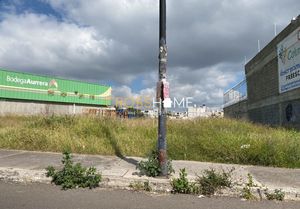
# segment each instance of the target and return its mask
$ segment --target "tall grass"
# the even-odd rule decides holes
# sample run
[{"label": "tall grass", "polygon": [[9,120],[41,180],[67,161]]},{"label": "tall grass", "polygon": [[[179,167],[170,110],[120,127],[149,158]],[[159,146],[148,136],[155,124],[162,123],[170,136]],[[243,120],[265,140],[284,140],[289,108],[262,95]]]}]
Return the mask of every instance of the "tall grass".
[{"label": "tall grass", "polygon": [[[58,116],[45,117],[41,116],[21,117],[8,116],[0,118],[0,148],[35,150],[60,152],[67,150],[77,153],[126,156],[146,156],[150,151],[156,147],[157,135],[157,121],[150,119],[137,119],[127,120],[107,118]],[[168,156],[173,159],[247,164],[296,168],[300,168],[300,132],[293,130],[288,130],[281,128],[273,128],[260,125],[256,125],[246,122],[227,119],[199,119],[195,120],[168,120]]]}]

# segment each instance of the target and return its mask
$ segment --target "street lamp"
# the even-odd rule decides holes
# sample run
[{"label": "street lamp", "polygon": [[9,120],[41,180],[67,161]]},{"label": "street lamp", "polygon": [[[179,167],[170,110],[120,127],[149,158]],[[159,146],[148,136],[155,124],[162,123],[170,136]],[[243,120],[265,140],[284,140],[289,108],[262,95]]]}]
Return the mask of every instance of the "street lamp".
[{"label": "street lamp", "polygon": [[160,104],[159,106],[158,125],[158,150],[159,156],[158,156],[160,164],[161,172],[160,176],[167,176],[168,174],[167,158],[166,143],[166,112],[164,102],[166,98],[169,98],[169,85],[166,80],[167,58],[166,32],[166,0],[160,0],[159,7],[159,80],[157,86],[157,98]]}]

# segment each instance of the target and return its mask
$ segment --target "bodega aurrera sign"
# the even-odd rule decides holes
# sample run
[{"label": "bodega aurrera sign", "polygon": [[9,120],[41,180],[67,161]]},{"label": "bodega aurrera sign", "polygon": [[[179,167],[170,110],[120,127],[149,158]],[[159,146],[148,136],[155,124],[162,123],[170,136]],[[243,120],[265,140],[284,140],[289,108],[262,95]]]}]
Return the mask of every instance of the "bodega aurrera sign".
[{"label": "bodega aurrera sign", "polygon": [[6,80],[8,82],[10,82],[23,85],[26,84],[38,86],[43,86],[47,87],[48,86],[48,82],[41,81],[35,80],[33,80],[29,78],[20,78],[17,76],[11,76],[7,75]]}]

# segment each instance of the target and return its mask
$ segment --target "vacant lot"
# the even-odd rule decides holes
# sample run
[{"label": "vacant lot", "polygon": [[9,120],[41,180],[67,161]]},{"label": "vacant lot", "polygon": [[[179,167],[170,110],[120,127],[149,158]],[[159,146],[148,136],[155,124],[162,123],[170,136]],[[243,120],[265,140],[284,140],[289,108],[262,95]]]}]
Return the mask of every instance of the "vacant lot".
[{"label": "vacant lot", "polygon": [[[45,117],[41,116],[25,117],[8,116],[0,118],[0,148],[5,148],[61,152],[67,149],[75,153],[82,153],[108,155],[147,156],[151,149],[156,148],[157,134],[157,121],[149,119],[138,119],[126,120],[105,118],[87,117],[77,117],[57,116]],[[225,119],[200,119],[196,120],[168,120],[168,154],[171,159],[175,159],[232,163],[248,164],[283,167],[300,168],[300,132],[293,130],[288,130],[281,128],[272,128],[240,121]]]}]

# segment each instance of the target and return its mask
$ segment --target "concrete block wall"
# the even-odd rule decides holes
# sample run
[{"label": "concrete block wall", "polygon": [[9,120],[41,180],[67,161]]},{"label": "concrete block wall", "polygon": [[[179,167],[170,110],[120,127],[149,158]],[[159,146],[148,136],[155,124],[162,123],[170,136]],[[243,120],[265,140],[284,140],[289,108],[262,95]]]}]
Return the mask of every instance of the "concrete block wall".
[{"label": "concrete block wall", "polygon": [[[278,63],[277,50],[277,44],[300,26],[300,15],[298,18],[292,22],[248,63],[245,67],[245,71],[247,84],[247,93],[248,95],[247,104],[243,104],[247,109],[247,118],[251,121],[265,124],[289,126],[296,127],[300,127],[300,88],[296,89],[280,94],[279,93]],[[225,117],[233,117],[238,118],[242,117],[246,114],[240,110],[240,105],[233,105],[228,107],[224,108]]]},{"label": "concrete block wall", "polygon": [[257,66],[259,69],[254,70],[250,73],[246,75],[248,92],[248,97],[249,103],[250,105],[267,98],[273,96],[278,96],[278,64],[277,57],[272,56],[265,65],[259,66]]},{"label": "concrete block wall", "polygon": [[248,118],[251,122],[252,121],[259,123],[271,125],[276,125],[280,124],[280,112],[279,105],[277,104],[273,104],[275,105],[264,106],[260,108],[257,108],[248,110]]},{"label": "concrete block wall", "polygon": [[248,120],[248,115],[247,100],[244,100],[229,106],[225,108],[224,109],[224,115],[227,117],[237,119],[241,119]]},{"label": "concrete block wall", "polygon": [[282,125],[295,128],[300,129],[300,99],[296,99],[298,100],[292,100],[286,101],[281,103],[281,121]]},{"label": "concrete block wall", "polygon": [[55,114],[60,115],[88,114],[106,116],[115,114],[115,111],[109,108],[105,107],[88,106],[73,104],[44,103],[40,102],[24,101],[0,100],[0,116],[7,115],[49,115]]}]

